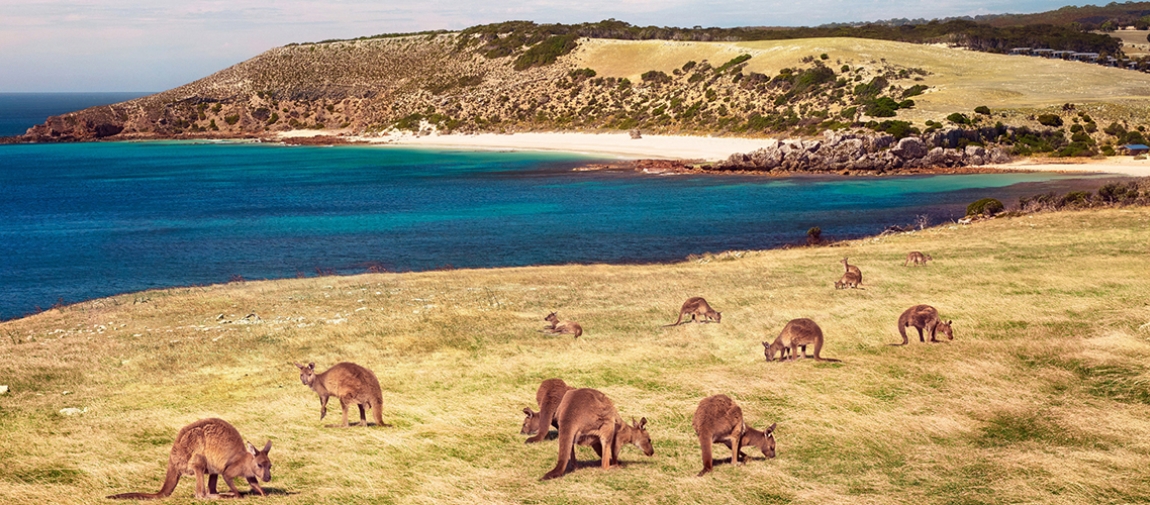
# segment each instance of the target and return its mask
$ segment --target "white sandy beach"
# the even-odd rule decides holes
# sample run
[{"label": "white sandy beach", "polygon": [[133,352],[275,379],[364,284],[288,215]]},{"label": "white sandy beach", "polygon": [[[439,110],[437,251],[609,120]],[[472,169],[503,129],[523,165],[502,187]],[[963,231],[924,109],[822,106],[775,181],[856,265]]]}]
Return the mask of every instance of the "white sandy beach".
[{"label": "white sandy beach", "polygon": [[[747,153],[765,146],[767,139],[724,137],[644,135],[639,139],[631,139],[628,133],[545,133],[422,135],[394,132],[388,135],[342,137],[350,141],[376,144],[447,149],[551,151],[588,154],[625,159],[673,159],[713,161],[723,160],[736,153]],[[1140,177],[1150,177],[1150,160],[1136,160],[1130,156],[1117,156],[1104,159],[1087,159],[1027,158],[1008,164],[991,166],[1000,169],[1089,173],[1109,173]],[[281,138],[309,137],[327,134],[311,130],[298,130],[279,134]]]}]

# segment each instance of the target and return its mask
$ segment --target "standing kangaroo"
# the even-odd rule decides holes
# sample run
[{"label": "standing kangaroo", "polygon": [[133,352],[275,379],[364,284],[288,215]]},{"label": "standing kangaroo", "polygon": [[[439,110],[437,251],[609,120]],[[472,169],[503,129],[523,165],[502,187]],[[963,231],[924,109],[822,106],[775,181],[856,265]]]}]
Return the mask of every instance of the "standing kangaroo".
[{"label": "standing kangaroo", "polygon": [[577,441],[583,445],[593,445],[591,438],[598,439],[601,450],[601,467],[607,470],[617,458],[619,440],[616,436],[624,424],[611,400],[599,391],[587,388],[570,390],[565,394],[558,408],[559,442],[557,465],[540,479],[546,480],[562,477],[566,472],[574,470],[576,462],[574,447]]},{"label": "standing kangaroo", "polygon": [[679,317],[676,322],[663,326],[665,327],[676,326],[682,324],[684,315],[690,314],[692,320],[699,323],[712,320],[717,323],[721,323],[721,312],[716,311],[701,297],[691,297],[684,302],[680,310]]},{"label": "standing kangaroo", "polygon": [[295,362],[300,371],[300,378],[302,383],[318,393],[321,404],[321,421],[326,415],[327,411],[326,407],[329,397],[336,396],[340,401],[342,412],[342,427],[349,427],[348,412],[349,404],[358,405],[362,426],[368,426],[365,411],[365,405],[373,409],[376,426],[391,426],[382,422],[382,392],[377,378],[370,370],[350,362],[340,362],[322,373],[316,375],[314,362],[305,366]]},{"label": "standing kangaroo", "polygon": [[921,342],[925,342],[924,335],[924,329],[929,330],[931,338],[930,342],[937,343],[936,334],[940,331],[946,335],[949,340],[953,340],[952,321],[942,322],[936,309],[928,305],[916,305],[903,312],[898,319],[898,329],[902,338],[902,342],[888,345],[897,346],[907,345],[908,341],[906,328],[910,326],[916,327]]},{"label": "standing kangaroo", "polygon": [[[195,497],[199,499],[218,497],[216,489],[218,477],[222,476],[235,498],[243,497],[233,481],[237,477],[245,478],[254,492],[264,496],[265,492],[258,484],[258,478],[268,483],[271,479],[271,463],[268,456],[272,444],[269,440],[262,450],[258,450],[250,443],[245,442],[235,427],[221,419],[210,418],[197,421],[182,428],[178,433],[170,453],[165,481],[158,493],[125,493],[108,496],[109,499],[158,499],[170,496],[182,475],[194,475],[196,479]],[[205,474],[208,478],[205,490]]]},{"label": "standing kangaroo", "polygon": [[545,328],[544,332],[552,334],[573,334],[576,339],[583,334],[582,326],[577,323],[572,321],[560,321],[555,312],[551,312],[544,320],[551,323],[549,327]]},{"label": "standing kangaroo", "polygon": [[565,394],[574,389],[567,386],[563,380],[556,378],[552,378],[543,381],[537,390],[536,398],[540,411],[536,413],[529,408],[523,408],[526,415],[520,434],[534,434],[524,443],[534,443],[542,441],[546,438],[550,425],[559,428],[557,416],[558,408]]},{"label": "standing kangaroo", "polygon": [[[817,361],[840,362],[836,359],[822,358],[820,354],[824,341],[824,337],[821,329],[813,320],[806,318],[798,318],[788,322],[773,343],[761,342],[765,349],[764,353],[767,361],[773,361],[775,354],[780,353],[779,361],[785,361],[788,349],[790,355],[789,360],[812,357],[806,354],[806,346],[814,344],[814,357]],[[801,355],[798,353],[801,348]]]},{"label": "standing kangaroo", "polygon": [[861,277],[853,272],[845,272],[840,280],[835,282],[834,285],[836,289],[844,289],[848,287],[853,289],[858,287],[861,282]]},{"label": "standing kangaroo", "polygon": [[904,262],[904,267],[910,264],[917,266],[921,264],[925,266],[927,262],[934,259],[928,254],[924,254],[918,251],[913,251],[908,254],[906,259]]},{"label": "standing kangaroo", "polygon": [[731,465],[740,464],[745,457],[741,452],[741,448],[746,445],[758,447],[767,458],[775,458],[775,440],[772,434],[778,423],[772,424],[766,431],[759,431],[745,424],[741,408],[728,396],[720,394],[703,399],[694,414],[692,423],[699,440],[704,468],[696,475],[701,477],[713,469],[712,444],[716,442],[722,443],[731,449]]}]

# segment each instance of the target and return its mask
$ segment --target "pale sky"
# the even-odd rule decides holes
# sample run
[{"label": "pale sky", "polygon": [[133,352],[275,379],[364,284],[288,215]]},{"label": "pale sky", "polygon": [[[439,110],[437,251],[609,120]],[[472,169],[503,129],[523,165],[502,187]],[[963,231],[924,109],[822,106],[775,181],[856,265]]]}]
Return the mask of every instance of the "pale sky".
[{"label": "pale sky", "polygon": [[639,25],[680,26],[810,26],[833,22],[865,21],[894,18],[930,18],[997,13],[1028,13],[1055,9],[1067,4],[1065,0],[807,0],[592,0],[588,1],[432,0],[415,1],[373,0],[0,0],[0,92],[55,91],[160,91],[184,84],[252,57],[268,49],[289,43],[390,33],[442,29],[460,29],[472,25],[510,20],[575,23],[613,18]]}]

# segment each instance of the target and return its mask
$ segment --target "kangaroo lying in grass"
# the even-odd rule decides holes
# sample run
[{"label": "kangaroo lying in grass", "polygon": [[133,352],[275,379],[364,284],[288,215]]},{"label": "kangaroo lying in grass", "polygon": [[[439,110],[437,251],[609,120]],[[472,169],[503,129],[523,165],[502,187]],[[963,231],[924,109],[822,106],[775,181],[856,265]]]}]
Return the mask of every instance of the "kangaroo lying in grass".
[{"label": "kangaroo lying in grass", "polygon": [[377,378],[370,370],[350,362],[340,362],[322,373],[316,375],[314,362],[305,366],[295,362],[300,371],[300,378],[302,383],[318,393],[321,404],[321,421],[326,415],[327,411],[326,407],[329,397],[336,396],[340,401],[342,412],[342,427],[349,427],[348,412],[349,404],[358,405],[362,426],[368,426],[365,413],[365,406],[372,408],[376,426],[391,426],[382,422],[382,392]]},{"label": "kangaroo lying in grass", "polygon": [[[165,481],[158,493],[125,493],[108,496],[109,499],[158,499],[170,496],[182,475],[194,475],[196,479],[195,497],[201,499],[219,497],[216,489],[218,477],[222,476],[235,498],[242,497],[233,480],[239,477],[246,479],[254,493],[264,496],[266,492],[259,486],[257,478],[267,482],[271,480],[271,465],[268,455],[272,445],[269,440],[262,450],[258,450],[250,443],[245,442],[235,427],[221,419],[210,418],[197,421],[182,428],[178,433],[170,453]],[[205,474],[209,478],[205,487]]]},{"label": "kangaroo lying in grass", "polygon": [[757,446],[767,458],[775,458],[775,442],[773,432],[777,424],[772,424],[766,431],[759,431],[745,424],[741,408],[728,396],[720,394],[703,399],[694,414],[692,424],[700,442],[703,464],[703,469],[696,475],[701,477],[713,469],[712,444],[716,442],[723,443],[731,450],[731,465],[741,464],[746,456],[740,452],[743,446]]},{"label": "kangaroo lying in grass", "polygon": [[[817,361],[840,362],[836,359],[822,358],[820,354],[824,341],[824,337],[821,329],[813,320],[806,318],[798,318],[788,322],[773,343],[761,342],[765,349],[764,353],[767,361],[773,361],[775,354],[780,354],[779,361],[792,360],[811,357],[806,354],[806,346],[814,344],[814,357]],[[798,354],[801,348],[802,355]]]},{"label": "kangaroo lying in grass", "polygon": [[692,297],[685,301],[680,310],[679,317],[676,322],[663,326],[665,327],[676,326],[683,323],[683,317],[689,314],[692,320],[698,323],[712,320],[717,323],[721,323],[721,312],[716,311],[701,297]]},{"label": "kangaroo lying in grass", "polygon": [[583,334],[582,326],[577,323],[572,321],[560,321],[555,312],[551,312],[544,320],[552,324],[542,332],[553,334],[573,334],[575,339]]},{"label": "kangaroo lying in grass", "polygon": [[841,262],[845,268],[845,273],[852,273],[857,276],[857,283],[861,284],[862,280],[862,276],[861,271],[858,267],[854,265],[850,265],[848,262],[848,258],[844,257]]},{"label": "kangaroo lying in grass", "polygon": [[535,443],[545,439],[550,426],[559,427],[557,417],[558,407],[566,393],[574,389],[567,386],[563,380],[556,378],[551,378],[543,381],[537,390],[536,398],[540,411],[536,413],[529,408],[523,408],[526,415],[520,434],[530,434],[535,435],[527,439],[525,443]]},{"label": "kangaroo lying in grass", "polygon": [[924,254],[918,251],[913,251],[908,254],[906,259],[904,262],[904,267],[910,264],[917,266],[921,264],[925,266],[927,262],[933,259],[929,254]]},{"label": "kangaroo lying in grass", "polygon": [[852,272],[846,272],[841,278],[840,280],[835,282],[834,285],[836,289],[844,289],[848,287],[853,289],[858,287],[861,282],[861,277]]},{"label": "kangaroo lying in grass", "polygon": [[558,408],[557,414],[559,433],[558,461],[555,467],[540,479],[547,480],[561,477],[566,473],[575,469],[576,461],[574,448],[575,444],[595,446],[596,441],[599,445],[602,468],[607,469],[617,461],[619,447],[623,439],[621,435],[625,425],[610,399],[599,391],[587,388],[570,390],[565,394]]},{"label": "kangaroo lying in grass", "polygon": [[924,335],[924,329],[929,331],[931,337],[930,342],[937,343],[936,334],[940,331],[947,336],[949,340],[953,340],[952,321],[943,322],[940,318],[936,309],[928,305],[916,305],[908,309],[901,314],[898,321],[898,329],[902,338],[902,342],[888,345],[897,346],[907,345],[909,340],[906,331],[907,327],[914,326],[917,330],[921,342],[925,342]]}]

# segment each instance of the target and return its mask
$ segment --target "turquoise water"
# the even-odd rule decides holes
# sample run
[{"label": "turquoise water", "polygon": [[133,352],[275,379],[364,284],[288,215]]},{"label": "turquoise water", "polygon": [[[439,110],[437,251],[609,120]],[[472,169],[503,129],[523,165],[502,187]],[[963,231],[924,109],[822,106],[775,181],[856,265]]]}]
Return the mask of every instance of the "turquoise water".
[{"label": "turquoise water", "polygon": [[54,304],[152,288],[224,282],[237,275],[247,279],[294,277],[318,272],[356,273],[379,267],[391,271],[598,262],[620,263],[676,260],[698,252],[769,248],[803,241],[807,228],[819,225],[828,237],[847,238],[877,233],[892,224],[906,224],[925,214],[934,222],[960,217],[967,202],[990,195],[1012,204],[1021,195],[1099,185],[1099,181],[1053,174],[1011,174],[854,178],[768,178],[709,176],[650,176],[627,172],[575,172],[570,169],[592,160],[576,155],[494,152],[434,151],[385,147],[290,147],[264,144],[151,142],[0,146],[0,278],[0,318],[12,318]]}]

